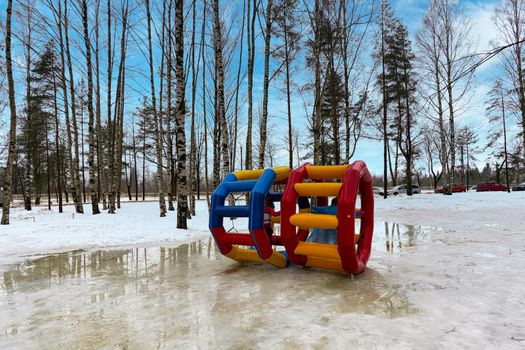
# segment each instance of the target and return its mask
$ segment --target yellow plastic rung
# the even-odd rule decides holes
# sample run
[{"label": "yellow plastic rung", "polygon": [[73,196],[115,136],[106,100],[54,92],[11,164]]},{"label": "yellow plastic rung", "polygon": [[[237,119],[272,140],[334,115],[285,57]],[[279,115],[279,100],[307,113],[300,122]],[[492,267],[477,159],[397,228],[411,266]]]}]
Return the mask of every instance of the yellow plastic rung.
[{"label": "yellow plastic rung", "polygon": [[244,170],[236,171],[233,173],[239,181],[246,180],[253,180],[257,179],[263,174],[264,170],[265,169],[259,169],[257,170]]},{"label": "yellow plastic rung", "polygon": [[276,181],[287,179],[291,171],[291,168],[287,166],[282,166],[278,167],[275,167],[271,169],[276,173]]},{"label": "yellow plastic rung", "polygon": [[299,243],[295,250],[295,254],[304,255],[308,256],[308,257],[312,256],[319,257],[336,260],[341,258],[340,257],[337,249],[337,245],[333,244],[327,244],[308,242],[299,242]]},{"label": "yellow plastic rung", "polygon": [[272,216],[271,219],[272,224],[280,224],[281,220],[281,217],[279,216]]},{"label": "yellow plastic rung", "polygon": [[306,167],[308,178],[315,179],[332,179],[343,178],[344,173],[349,166],[348,163],[344,165],[318,166],[311,165]]},{"label": "yellow plastic rung", "polygon": [[342,266],[341,260],[340,259],[334,260],[336,259],[328,259],[314,256],[310,256],[307,258],[306,265],[304,266],[311,267],[318,267],[320,268],[333,270],[341,272],[345,272]]},{"label": "yellow plastic rung", "polygon": [[319,214],[302,213],[300,214],[295,214],[290,217],[290,222],[292,225],[299,226],[302,228],[310,228],[333,229],[337,229],[338,225],[338,220],[335,215]]},{"label": "yellow plastic rung", "polygon": [[246,249],[233,246],[231,251],[227,254],[226,255],[227,257],[240,262],[258,262],[260,263],[265,262],[259,256],[256,250]]},{"label": "yellow plastic rung", "polygon": [[279,252],[273,251],[272,255],[266,260],[261,259],[256,250],[252,249],[238,248],[240,247],[233,246],[231,251],[226,255],[227,257],[240,262],[251,262],[262,263],[266,262],[277,267],[282,268],[287,267],[287,261],[285,256]]},{"label": "yellow plastic rung", "polygon": [[287,266],[287,259],[284,255],[277,251],[273,251],[272,256],[271,256],[265,261],[267,262],[275,266],[275,267],[284,268]]},{"label": "yellow plastic rung", "polygon": [[299,196],[338,196],[340,190],[343,184],[340,183],[296,183],[294,187]]}]

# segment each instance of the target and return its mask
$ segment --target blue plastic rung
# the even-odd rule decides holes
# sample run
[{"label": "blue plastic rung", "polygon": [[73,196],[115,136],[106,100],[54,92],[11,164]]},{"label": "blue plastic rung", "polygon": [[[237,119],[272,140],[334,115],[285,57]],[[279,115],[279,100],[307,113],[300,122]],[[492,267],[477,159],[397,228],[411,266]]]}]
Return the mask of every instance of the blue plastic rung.
[{"label": "blue plastic rung", "polygon": [[249,207],[245,205],[243,206],[218,206],[215,211],[216,215],[224,217],[249,217],[250,211]]},{"label": "blue plastic rung", "polygon": [[239,181],[234,181],[225,183],[226,189],[230,192],[251,192],[257,182],[257,180],[243,180]]}]

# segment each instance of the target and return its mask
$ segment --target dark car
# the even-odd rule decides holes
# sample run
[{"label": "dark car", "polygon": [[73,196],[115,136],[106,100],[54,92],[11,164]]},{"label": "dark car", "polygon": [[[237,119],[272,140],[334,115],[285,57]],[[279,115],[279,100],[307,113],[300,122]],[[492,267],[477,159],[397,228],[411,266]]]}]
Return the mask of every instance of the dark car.
[{"label": "dark car", "polygon": [[525,191],[525,182],[524,182],[520,184],[513,187],[512,186],[512,191]]},{"label": "dark car", "polygon": [[435,189],[435,193],[445,193],[450,192],[454,193],[461,192],[465,192],[467,191],[467,187],[465,185],[461,184],[460,185],[452,183],[453,184],[446,184],[445,186],[439,187]]},{"label": "dark car", "polygon": [[494,191],[506,191],[507,189],[507,187],[505,185],[499,184],[495,182],[486,182],[484,183],[478,184],[476,190],[477,192]]}]

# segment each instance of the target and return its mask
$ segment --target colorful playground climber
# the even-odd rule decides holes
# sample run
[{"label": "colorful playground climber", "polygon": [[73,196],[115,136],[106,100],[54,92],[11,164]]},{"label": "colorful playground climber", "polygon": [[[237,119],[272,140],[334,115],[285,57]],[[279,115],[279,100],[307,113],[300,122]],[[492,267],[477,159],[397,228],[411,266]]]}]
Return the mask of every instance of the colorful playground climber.
[{"label": "colorful playground climber", "polygon": [[[278,167],[269,169],[237,171],[226,176],[212,195],[210,214],[210,230],[222,254],[236,261],[266,262],[278,267],[286,267],[290,264],[329,269],[355,274],[359,274],[365,270],[371,251],[374,217],[372,178],[364,162],[358,161],[348,165],[317,166],[307,163],[292,171],[289,167]],[[228,232],[224,226],[224,218],[248,218],[248,233]],[[248,193],[242,205],[236,205],[232,199],[234,194]],[[275,225],[280,225],[280,235],[275,229]],[[360,208],[356,208],[358,196],[360,200]],[[275,204],[279,205],[280,211],[275,210]],[[357,225],[360,231],[355,233]],[[327,204],[331,197],[331,205]]]}]

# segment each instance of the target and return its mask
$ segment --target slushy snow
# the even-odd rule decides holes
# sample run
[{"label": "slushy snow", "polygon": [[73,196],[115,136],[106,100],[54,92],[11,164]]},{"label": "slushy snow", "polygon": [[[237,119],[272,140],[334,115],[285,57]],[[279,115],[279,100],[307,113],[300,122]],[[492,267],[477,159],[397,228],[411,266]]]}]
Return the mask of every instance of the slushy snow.
[{"label": "slushy snow", "polygon": [[[317,305],[302,303],[300,298],[293,297],[293,312],[279,311],[278,323],[283,327],[273,328],[262,347],[283,347],[282,338],[309,348],[321,339],[326,348],[387,348],[523,348],[525,344],[525,276],[525,192],[507,193],[480,193],[470,192],[447,196],[439,194],[427,194],[393,197],[386,200],[376,197],[375,204],[376,223],[373,250],[365,274],[354,278],[347,288],[365,288],[364,284],[380,283],[383,294],[377,297],[387,302],[376,304],[378,308],[392,301],[392,309],[406,304],[409,310],[398,310],[399,317],[389,318],[357,312],[350,307],[342,314],[323,309],[323,302],[328,303],[338,297],[327,283],[318,292]],[[189,221],[189,231],[176,230],[176,215],[171,211],[166,218],[158,218],[158,203],[125,203],[116,215],[103,214],[92,217],[88,206],[84,215],[72,214],[73,207],[67,205],[65,214],[40,208],[30,212],[15,208],[11,225],[0,227],[0,270],[8,264],[24,260],[30,255],[71,250],[75,248],[91,249],[113,247],[148,246],[152,247],[209,237],[206,201],[198,201],[197,216]],[[385,250],[392,225],[384,225],[383,221],[424,227],[425,237],[411,244],[403,229],[394,243],[403,247]],[[280,278],[301,279],[304,274],[300,268],[293,268]],[[246,291],[232,289],[227,293],[243,295]],[[216,260],[217,264],[231,265],[228,260]],[[406,302],[396,303],[396,298],[406,298]],[[248,272],[231,271],[245,277]],[[353,295],[360,295],[354,290],[348,290]]]}]

